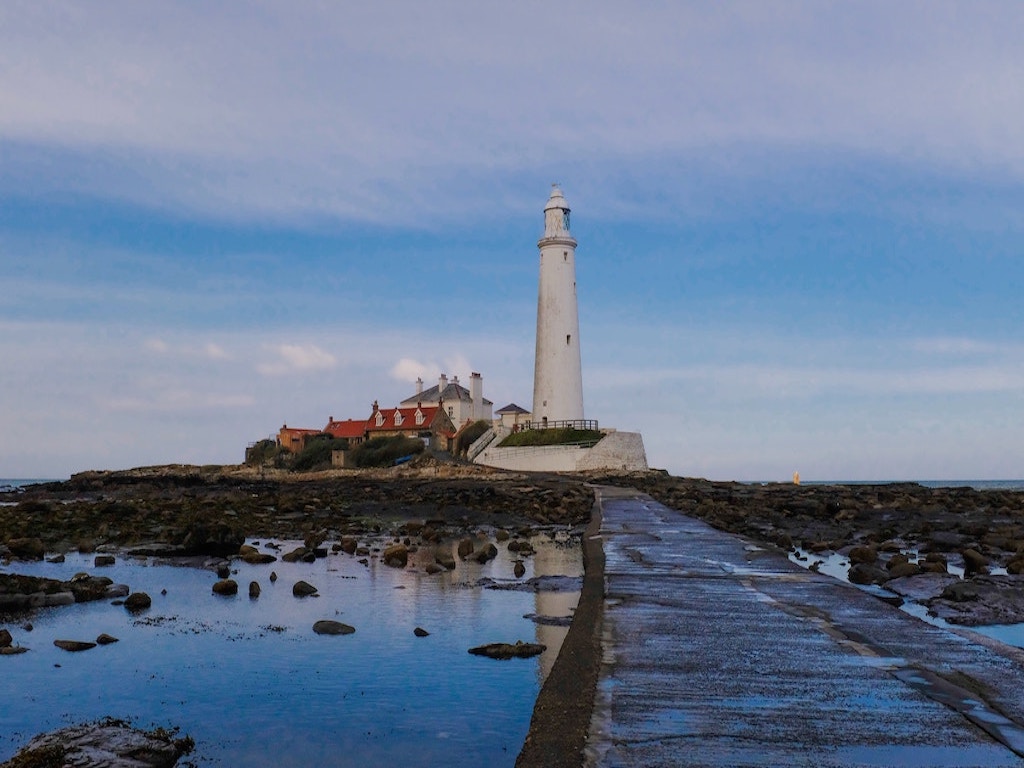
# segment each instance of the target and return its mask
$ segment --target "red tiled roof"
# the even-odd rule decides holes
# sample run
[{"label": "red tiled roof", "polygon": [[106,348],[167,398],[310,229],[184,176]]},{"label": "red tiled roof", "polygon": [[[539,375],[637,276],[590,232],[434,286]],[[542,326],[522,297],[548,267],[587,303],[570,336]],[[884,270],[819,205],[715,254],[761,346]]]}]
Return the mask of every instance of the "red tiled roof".
[{"label": "red tiled roof", "polygon": [[334,420],[330,421],[323,431],[331,435],[336,438],[356,438],[363,437],[368,425],[367,420],[360,420],[348,419],[343,421]]},{"label": "red tiled roof", "polygon": [[[414,406],[403,408],[378,409],[366,423],[366,430],[371,431],[422,429],[428,429],[438,411],[438,406]],[[418,425],[415,416],[417,409],[422,413],[422,420]],[[395,424],[395,413],[401,414],[401,423]],[[377,418],[378,413],[383,416],[383,421],[378,427]]]}]

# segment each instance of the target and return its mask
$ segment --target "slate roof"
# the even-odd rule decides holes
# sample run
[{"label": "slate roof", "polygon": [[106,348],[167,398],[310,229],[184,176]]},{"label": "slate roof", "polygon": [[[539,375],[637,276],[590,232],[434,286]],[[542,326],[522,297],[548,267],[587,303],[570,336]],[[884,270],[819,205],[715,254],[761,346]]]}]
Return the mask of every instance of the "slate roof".
[{"label": "slate roof", "polygon": [[[459,400],[464,402],[471,403],[472,399],[471,393],[465,387],[450,381],[441,394],[441,400],[448,402]],[[435,385],[417,394],[413,395],[400,402],[400,406],[410,405],[414,406],[418,403],[435,403],[439,400],[438,395],[439,385]],[[483,404],[493,406],[493,402],[484,397]]]},{"label": "slate roof", "polygon": [[513,403],[511,403],[496,411],[495,413],[500,414],[506,413],[515,414],[528,414],[531,412]]}]

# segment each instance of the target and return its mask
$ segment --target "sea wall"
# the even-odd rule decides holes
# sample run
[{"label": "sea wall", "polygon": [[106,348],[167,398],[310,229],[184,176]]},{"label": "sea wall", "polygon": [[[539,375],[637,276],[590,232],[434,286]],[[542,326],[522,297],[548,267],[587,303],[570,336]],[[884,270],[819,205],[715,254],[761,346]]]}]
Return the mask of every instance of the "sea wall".
[{"label": "sea wall", "polygon": [[611,431],[595,445],[589,448],[574,446],[541,446],[500,448],[494,443],[486,448],[476,459],[477,463],[513,471],[541,471],[570,472],[596,470],[615,470],[636,471],[648,469],[648,467],[641,433]]}]

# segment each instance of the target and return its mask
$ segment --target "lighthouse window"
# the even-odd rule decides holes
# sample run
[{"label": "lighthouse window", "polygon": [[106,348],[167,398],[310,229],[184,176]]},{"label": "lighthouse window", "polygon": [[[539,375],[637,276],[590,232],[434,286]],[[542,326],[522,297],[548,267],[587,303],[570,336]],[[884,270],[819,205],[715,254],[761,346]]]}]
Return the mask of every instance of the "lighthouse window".
[{"label": "lighthouse window", "polygon": [[566,261],[567,261],[567,251],[563,251],[563,260]]},{"label": "lighthouse window", "polygon": [[569,345],[571,342],[571,335],[567,333],[566,340],[567,345]]}]

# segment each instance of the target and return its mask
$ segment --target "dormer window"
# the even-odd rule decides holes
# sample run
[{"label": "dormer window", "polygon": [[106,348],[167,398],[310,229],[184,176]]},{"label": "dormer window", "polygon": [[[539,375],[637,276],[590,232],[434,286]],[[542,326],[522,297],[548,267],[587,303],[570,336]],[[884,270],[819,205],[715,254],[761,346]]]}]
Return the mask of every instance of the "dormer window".
[{"label": "dormer window", "polygon": [[425,420],[424,416],[421,410],[417,409],[415,413],[415,423],[417,426],[421,426]]},{"label": "dormer window", "polygon": [[399,426],[402,424],[403,420],[401,413],[396,408],[394,419],[395,426]]},{"label": "dormer window", "polygon": [[380,427],[384,424],[385,418],[383,414],[379,410],[376,415],[376,426]]}]

